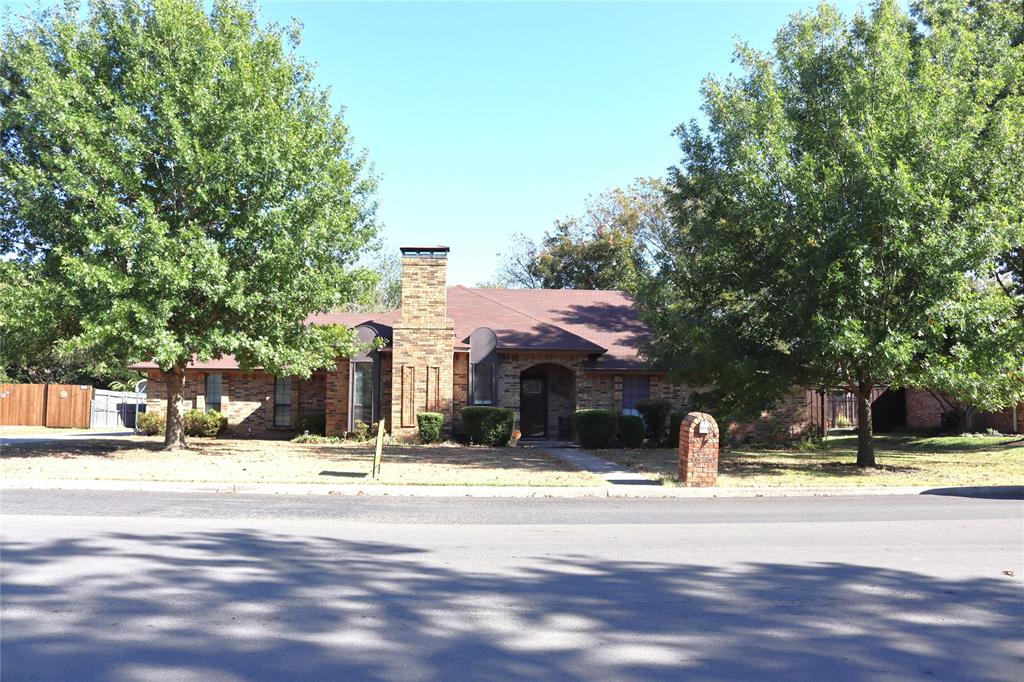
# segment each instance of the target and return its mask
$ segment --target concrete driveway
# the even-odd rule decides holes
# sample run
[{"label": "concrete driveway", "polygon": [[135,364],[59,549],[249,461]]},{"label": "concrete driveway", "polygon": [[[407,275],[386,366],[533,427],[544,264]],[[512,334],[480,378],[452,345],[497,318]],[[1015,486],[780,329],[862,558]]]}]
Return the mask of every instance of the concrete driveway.
[{"label": "concrete driveway", "polygon": [[96,438],[107,438],[133,435],[133,430],[127,429],[67,430],[62,429],[29,429],[31,430],[5,432],[0,429],[0,447],[8,445],[21,445],[35,443],[39,443],[86,440]]}]

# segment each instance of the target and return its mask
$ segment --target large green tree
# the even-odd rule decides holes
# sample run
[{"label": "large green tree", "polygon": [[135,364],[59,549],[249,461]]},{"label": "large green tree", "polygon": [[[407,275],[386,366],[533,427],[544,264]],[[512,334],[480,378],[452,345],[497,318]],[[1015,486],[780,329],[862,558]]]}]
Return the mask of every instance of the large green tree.
[{"label": "large green tree", "polygon": [[[684,157],[673,173],[669,200],[674,222],[654,278],[647,281],[642,298],[656,338],[647,353],[689,384],[712,387],[704,398],[732,412],[752,414],[772,406],[795,386],[819,385],[853,391],[859,402],[858,465],[875,465],[870,416],[871,387],[919,385],[973,352],[968,320],[947,311],[980,309],[970,297],[995,295],[989,287],[971,287],[973,280],[990,277],[1011,244],[1020,244],[1024,201],[1024,50],[1018,40],[1024,19],[1021,3],[960,0],[918,0],[907,15],[895,0],[882,0],[848,20],[826,3],[812,13],[796,15],[778,34],[770,54],[741,45],[735,54],[742,74],[723,80],[709,78],[703,86],[705,124],[691,123],[677,129]],[[995,376],[987,373],[971,382],[971,400],[986,400]],[[983,341],[1009,342],[1006,319],[999,318]],[[984,308],[991,315],[1007,315],[1007,306],[992,304]],[[1000,371],[1006,364],[994,363],[978,371]],[[1014,351],[1000,346],[1000,358]]]},{"label": "large green tree", "polygon": [[500,267],[496,280],[498,285],[524,288],[617,289],[635,292],[641,273],[649,269],[653,253],[659,252],[662,235],[670,226],[664,199],[664,187],[657,179],[643,178],[624,188],[616,188],[587,199],[583,214],[556,220],[552,230],[546,232],[538,243],[519,234]]},{"label": "large green tree", "polygon": [[79,328],[74,312],[65,305],[65,297],[60,286],[40,276],[41,267],[10,260],[0,260],[0,380],[18,383],[68,383],[113,386],[134,385],[140,377],[139,373],[130,369],[124,359],[117,356],[94,356],[85,350],[65,346],[65,340],[73,337]]},{"label": "large green tree", "polygon": [[312,67],[296,55],[298,31],[261,26],[252,7],[230,0],[216,0],[208,12],[199,0],[95,0],[85,9],[50,10],[17,20],[4,30],[0,52],[0,247],[59,293],[75,324],[61,345],[100,357],[155,359],[169,386],[166,448],[183,447],[181,399],[188,361],[233,353],[242,366],[303,375],[352,349],[352,334],[341,328],[304,326],[308,313],[339,308],[366,288],[366,274],[353,266],[362,247],[374,235],[372,189],[340,114],[331,107],[327,93],[315,85]]}]

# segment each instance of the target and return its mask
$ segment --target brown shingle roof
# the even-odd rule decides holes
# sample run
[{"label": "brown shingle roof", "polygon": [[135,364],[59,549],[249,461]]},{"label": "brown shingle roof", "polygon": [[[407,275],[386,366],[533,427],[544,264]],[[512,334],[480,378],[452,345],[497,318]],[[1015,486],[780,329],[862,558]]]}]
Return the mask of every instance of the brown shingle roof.
[{"label": "brown shingle roof", "polygon": [[583,338],[608,350],[592,363],[594,369],[645,369],[646,365],[638,356],[639,346],[651,336],[648,328],[641,322],[633,300],[625,292],[608,290],[526,289],[475,289],[474,291],[490,299]]},{"label": "brown shingle roof", "polygon": [[[573,351],[591,354],[594,358],[587,366],[597,370],[643,370],[647,367],[638,356],[639,346],[649,338],[649,330],[640,320],[632,299],[622,291],[591,290],[480,289],[455,286],[448,288],[447,316],[453,319],[455,327],[454,349],[467,349],[470,334],[477,328],[486,327],[495,331],[499,350]],[[306,322],[310,324],[338,324],[353,327],[366,323],[376,324],[387,337],[400,318],[400,310],[393,310],[383,313],[324,313],[311,315]],[[206,362],[192,362],[189,366],[196,369],[235,369],[239,367],[230,355]],[[155,369],[155,364],[149,362],[132,365],[136,369]]]}]

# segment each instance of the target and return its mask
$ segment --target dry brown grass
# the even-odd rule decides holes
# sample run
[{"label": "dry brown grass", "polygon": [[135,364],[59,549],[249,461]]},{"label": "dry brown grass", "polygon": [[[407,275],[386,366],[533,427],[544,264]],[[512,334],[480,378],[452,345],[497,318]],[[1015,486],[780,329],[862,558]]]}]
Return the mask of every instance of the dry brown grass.
[{"label": "dry brown grass", "polygon": [[[950,486],[1024,485],[1024,439],[1011,437],[941,437],[931,438],[879,435],[876,439],[876,458],[879,468],[863,469],[856,466],[856,440],[847,436],[830,438],[814,447],[795,449],[736,449],[722,453],[720,457],[718,485],[724,487],[768,487],[791,486],[815,487],[852,486]],[[605,450],[598,452],[601,456],[672,485],[679,485],[676,451],[667,449],[641,449],[637,450]]]},{"label": "dry brown grass", "polygon": [[380,478],[369,478],[373,453],[372,444],[299,444],[286,441],[190,438],[190,449],[171,453],[160,451],[160,438],[140,436],[4,446],[0,455],[0,472],[5,479],[50,479],[252,483],[365,483],[443,485],[576,486],[598,485],[602,481],[536,449],[451,446],[385,446]]}]

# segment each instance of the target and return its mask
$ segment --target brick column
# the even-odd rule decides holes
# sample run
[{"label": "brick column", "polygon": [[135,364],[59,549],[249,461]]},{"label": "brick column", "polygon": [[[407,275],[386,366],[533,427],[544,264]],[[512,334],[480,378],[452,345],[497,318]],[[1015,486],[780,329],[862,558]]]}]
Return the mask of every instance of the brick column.
[{"label": "brick column", "polygon": [[348,430],[348,408],[349,374],[350,364],[348,359],[339,359],[334,370],[328,370],[325,374],[325,434],[331,436],[343,436]]},{"label": "brick column", "polygon": [[453,419],[454,345],[454,323],[447,315],[447,290],[446,285],[447,247],[402,247],[402,306],[400,316],[393,326],[392,339],[391,415],[391,435],[400,440],[415,440],[418,436],[416,413],[426,411],[444,414],[442,433],[445,437],[451,436]]},{"label": "brick column", "polygon": [[711,487],[716,485],[717,481],[719,446],[719,431],[717,423],[711,415],[699,412],[691,412],[683,420],[680,426],[678,454],[679,477],[685,486],[692,487]]}]

